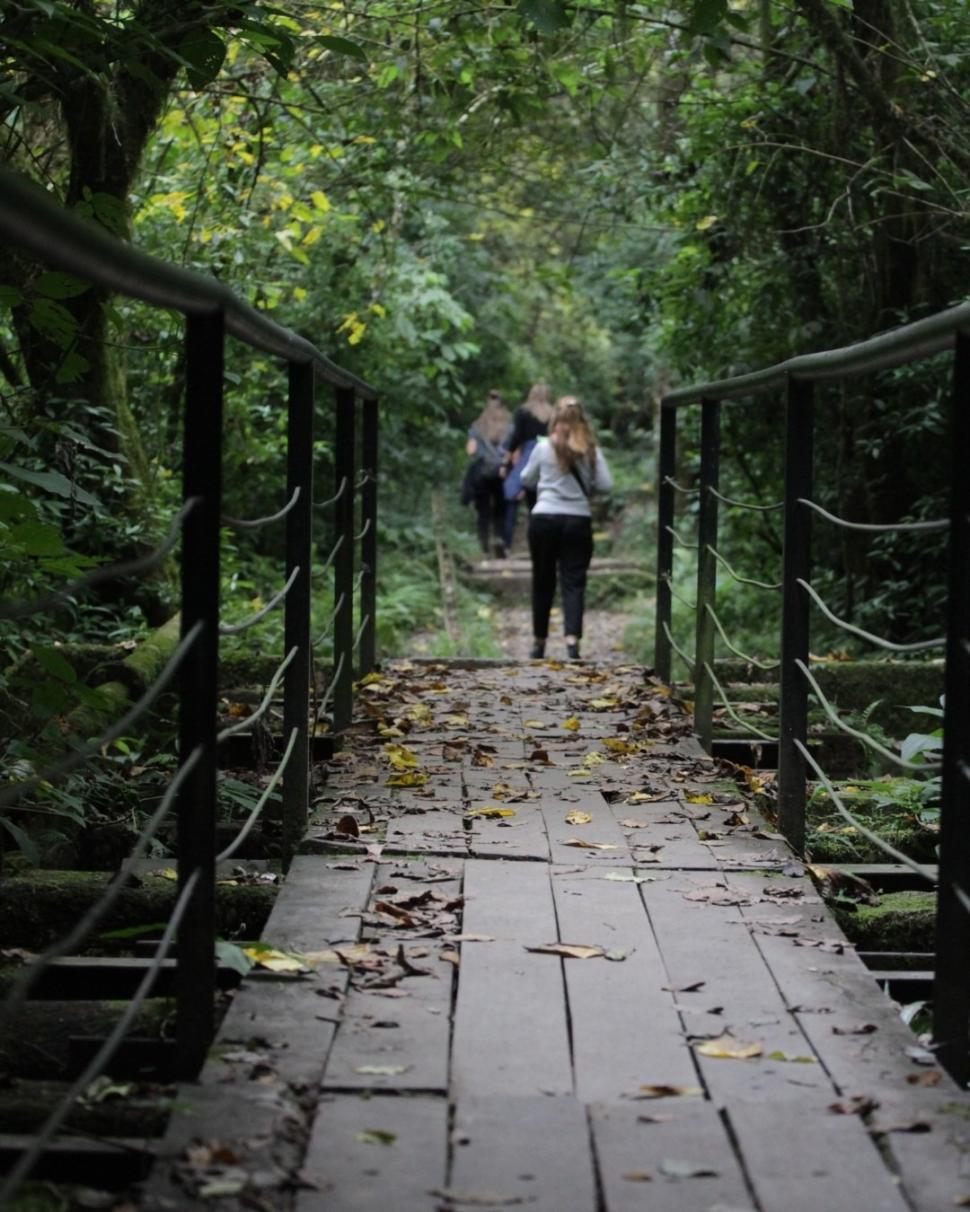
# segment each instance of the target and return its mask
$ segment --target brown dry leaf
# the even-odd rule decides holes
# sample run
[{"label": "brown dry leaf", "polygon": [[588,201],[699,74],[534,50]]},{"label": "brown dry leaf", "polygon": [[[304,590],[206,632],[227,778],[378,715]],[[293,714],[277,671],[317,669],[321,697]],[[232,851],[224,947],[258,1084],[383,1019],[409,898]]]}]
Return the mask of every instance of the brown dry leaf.
[{"label": "brown dry leaf", "polygon": [[692,1085],[675,1085],[662,1083],[641,1085],[635,1095],[629,1096],[635,1099],[657,1099],[671,1097],[695,1097],[702,1096],[704,1092],[700,1086]]},{"label": "brown dry leaf", "polygon": [[552,943],[534,946],[526,946],[525,949],[530,952],[559,955],[568,958],[585,959],[603,957],[607,954],[602,947],[590,945],[559,943]]},{"label": "brown dry leaf", "polygon": [[870,1023],[861,1023],[845,1026],[833,1026],[832,1030],[833,1034],[842,1036],[849,1035],[865,1035],[873,1033],[878,1029],[876,1024]]},{"label": "brown dry leaf", "polygon": [[348,814],[340,818],[334,828],[335,832],[353,837],[360,837],[360,829],[357,821],[355,817]]},{"label": "brown dry leaf", "polygon": [[478,767],[492,767],[495,763],[495,758],[483,747],[476,747],[472,754],[471,765]]},{"label": "brown dry leaf", "polygon": [[763,1046],[759,1043],[748,1043],[737,1039],[728,1033],[724,1033],[720,1036],[704,1042],[696,1047],[696,1051],[702,1055],[712,1058],[745,1060],[760,1057],[763,1053]]},{"label": "brown dry leaf", "polygon": [[460,964],[460,957],[458,951],[447,949],[443,949],[439,954],[438,960],[452,964],[456,969]]},{"label": "brown dry leaf", "polygon": [[685,899],[704,902],[721,906],[745,906],[753,903],[751,898],[746,892],[715,886],[711,886],[694,890],[683,894]]},{"label": "brown dry leaf", "polygon": [[674,993],[688,993],[697,992],[706,985],[706,980],[700,980],[689,984],[678,986],[665,986],[661,989]]},{"label": "brown dry leaf", "polygon": [[928,1120],[913,1119],[884,1123],[877,1123],[870,1126],[869,1131],[874,1135],[883,1135],[894,1132],[909,1133],[927,1133],[932,1131],[932,1125]]},{"label": "brown dry leaf", "polygon": [[565,818],[565,822],[574,825],[582,825],[591,823],[593,819],[592,815],[584,811],[576,809],[569,812]]},{"label": "brown dry leaf", "polygon": [[598,850],[613,850],[618,849],[618,844],[587,841],[582,839],[570,838],[561,843],[565,846]]},{"label": "brown dry leaf", "polygon": [[529,759],[530,761],[539,762],[549,765],[553,764],[546,749],[540,748],[536,748],[531,753]]},{"label": "brown dry leaf", "polygon": [[649,827],[650,822],[637,820],[630,818],[625,818],[618,821],[621,827],[632,829],[637,829]]},{"label": "brown dry leaf", "polygon": [[879,1105],[878,1101],[868,1095],[856,1095],[829,1105],[828,1110],[834,1114],[855,1115],[866,1115],[877,1109]]},{"label": "brown dry leaf", "polygon": [[934,1087],[940,1085],[943,1079],[943,1073],[939,1070],[929,1070],[925,1072],[910,1074],[905,1079],[908,1084],[924,1087]]},{"label": "brown dry leaf", "polygon": [[639,1170],[624,1173],[622,1177],[625,1181],[638,1182],[646,1182],[653,1181],[653,1177],[651,1173],[647,1171]]}]

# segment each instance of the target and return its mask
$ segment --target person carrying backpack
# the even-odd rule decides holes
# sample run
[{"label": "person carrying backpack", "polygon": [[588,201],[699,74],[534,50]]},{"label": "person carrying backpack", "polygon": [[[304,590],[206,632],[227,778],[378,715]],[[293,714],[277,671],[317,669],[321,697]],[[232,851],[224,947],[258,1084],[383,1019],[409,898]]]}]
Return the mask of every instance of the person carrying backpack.
[{"label": "person carrying backpack", "polygon": [[506,546],[503,536],[505,504],[501,474],[505,458],[504,441],[511,425],[511,416],[498,391],[494,390],[488,393],[485,406],[469,429],[466,452],[472,460],[466,473],[462,496],[463,504],[473,501],[476,509],[478,538],[483,555],[487,558],[493,552],[498,559],[506,557]]}]

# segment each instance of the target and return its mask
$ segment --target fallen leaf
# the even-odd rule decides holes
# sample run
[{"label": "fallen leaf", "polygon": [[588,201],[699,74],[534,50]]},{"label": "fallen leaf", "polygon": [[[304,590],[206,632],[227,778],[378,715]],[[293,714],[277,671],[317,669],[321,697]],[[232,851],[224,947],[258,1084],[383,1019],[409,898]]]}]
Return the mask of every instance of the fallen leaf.
[{"label": "fallen leaf", "polygon": [[659,1168],[661,1173],[668,1177],[678,1179],[702,1177],[718,1177],[718,1172],[709,1166],[676,1159],[664,1159],[661,1163]]},{"label": "fallen leaf", "polygon": [[390,787],[409,787],[422,786],[428,782],[429,776],[425,773],[417,771],[406,771],[406,772],[393,775],[386,780],[386,785]]},{"label": "fallen leaf", "polygon": [[475,818],[484,818],[489,819],[513,817],[517,814],[515,809],[489,805],[479,808],[471,810],[465,814],[466,819]]},{"label": "fallen leaf", "polygon": [[574,825],[582,825],[591,823],[593,819],[592,815],[584,811],[578,810],[573,810],[565,816],[565,822]]},{"label": "fallen leaf", "polygon": [[523,722],[526,727],[537,728],[543,728],[546,726],[543,720],[535,719],[527,719]]},{"label": "fallen leaf", "polygon": [[641,790],[634,792],[627,797],[626,803],[631,804],[638,804],[652,802],[659,802],[672,799],[672,793],[665,791],[658,792]]},{"label": "fallen leaf", "polygon": [[877,1123],[870,1126],[869,1130],[872,1135],[883,1135],[894,1132],[907,1133],[927,1133],[932,1131],[932,1124],[926,1120],[912,1119],[892,1122],[883,1124]]},{"label": "fallen leaf", "polygon": [[[461,1190],[456,1188],[434,1188],[428,1193],[436,1198],[444,1200],[449,1206],[458,1205],[489,1208],[514,1206],[526,1203],[528,1199],[534,1198],[521,1195],[506,1195],[498,1192]],[[554,662],[546,662],[551,666]]]},{"label": "fallen leaf", "polygon": [[704,1092],[700,1086],[691,1085],[649,1084],[640,1086],[637,1094],[628,1097],[636,1099],[655,1099],[671,1097],[693,1097],[702,1096]]},{"label": "fallen leaf", "polygon": [[758,1043],[746,1043],[737,1039],[728,1033],[724,1033],[720,1036],[704,1042],[696,1047],[697,1052],[709,1058],[746,1060],[760,1057],[763,1053],[763,1046]]},{"label": "fallen leaf", "polygon": [[577,731],[581,728],[581,723],[578,717],[572,716],[563,721],[561,726],[565,729],[572,731]]},{"label": "fallen leaf", "polygon": [[842,1036],[851,1035],[865,1035],[873,1033],[878,1029],[875,1023],[862,1023],[843,1027],[839,1026],[833,1026],[832,1030],[833,1034]]},{"label": "fallen leaf", "polygon": [[711,805],[715,802],[712,794],[706,793],[696,794],[685,796],[685,802],[690,804]]},{"label": "fallen leaf", "polygon": [[688,893],[684,893],[684,898],[693,901],[700,901],[721,906],[740,906],[749,905],[753,902],[748,893],[716,886],[697,889]]},{"label": "fallen leaf", "polygon": [[537,953],[554,954],[569,958],[586,959],[591,958],[604,957],[607,953],[601,946],[560,943],[545,944],[525,947],[527,951]]},{"label": "fallen leaf", "polygon": [[700,980],[690,984],[678,986],[666,986],[662,987],[664,991],[668,991],[674,993],[687,993],[696,992],[705,986],[706,980]]},{"label": "fallen leaf", "polygon": [[844,1100],[829,1105],[828,1109],[831,1113],[850,1115],[867,1115],[879,1107],[878,1101],[868,1095],[854,1095]]},{"label": "fallen leaf", "polygon": [[355,1066],[355,1072],[364,1075],[387,1076],[397,1076],[405,1073],[412,1067],[409,1065],[365,1065]]},{"label": "fallen leaf", "polygon": [[462,933],[458,934],[449,934],[444,936],[444,941],[451,943],[460,942],[488,942],[495,941],[494,936],[478,933]]},{"label": "fallen leaf", "polygon": [[417,755],[404,744],[388,744],[383,747],[384,754],[391,766],[397,770],[416,769],[420,764]]},{"label": "fallen leaf", "polygon": [[342,816],[335,826],[335,832],[354,837],[360,837],[360,830],[355,816],[349,815]]},{"label": "fallen leaf", "polygon": [[297,974],[310,972],[310,968],[302,958],[265,945],[255,944],[241,949],[259,967],[273,972]]},{"label": "fallen leaf", "polygon": [[565,846],[598,850],[614,850],[619,848],[617,844],[587,841],[582,839],[570,838],[561,843]]},{"label": "fallen leaf", "polygon": [[618,821],[621,827],[632,829],[637,829],[649,827],[650,822],[637,820],[629,818],[625,818]]},{"label": "fallen leaf", "polygon": [[784,1062],[807,1064],[813,1064],[818,1063],[816,1058],[804,1055],[794,1055],[786,1053],[781,1050],[775,1050],[768,1054],[768,1059]]},{"label": "fallen leaf", "polygon": [[363,1143],[372,1144],[379,1144],[387,1146],[393,1144],[397,1138],[397,1134],[392,1132],[376,1129],[360,1131],[355,1138]]},{"label": "fallen leaf", "polygon": [[623,1174],[622,1178],[627,1181],[636,1182],[646,1182],[653,1181],[653,1175],[647,1171],[631,1171]]},{"label": "fallen leaf", "polygon": [[626,872],[620,872],[614,870],[601,877],[612,882],[630,882],[638,884],[646,882],[655,882],[658,877],[652,876],[641,876]]},{"label": "fallen leaf", "polygon": [[905,1081],[909,1084],[924,1087],[934,1087],[940,1085],[943,1079],[943,1073],[939,1070],[929,1070],[922,1073],[907,1074]]}]

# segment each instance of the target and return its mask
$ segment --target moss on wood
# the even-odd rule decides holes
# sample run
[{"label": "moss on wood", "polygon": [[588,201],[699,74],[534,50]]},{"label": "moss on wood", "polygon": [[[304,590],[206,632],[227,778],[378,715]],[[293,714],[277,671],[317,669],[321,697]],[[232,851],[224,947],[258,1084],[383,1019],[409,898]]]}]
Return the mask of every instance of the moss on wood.
[{"label": "moss on wood", "polygon": [[843,930],[861,951],[905,951],[928,952],[933,950],[933,935],[935,923],[936,901],[935,892],[903,891],[880,895],[878,904],[872,905],[858,904],[853,911],[833,902],[830,907]]}]

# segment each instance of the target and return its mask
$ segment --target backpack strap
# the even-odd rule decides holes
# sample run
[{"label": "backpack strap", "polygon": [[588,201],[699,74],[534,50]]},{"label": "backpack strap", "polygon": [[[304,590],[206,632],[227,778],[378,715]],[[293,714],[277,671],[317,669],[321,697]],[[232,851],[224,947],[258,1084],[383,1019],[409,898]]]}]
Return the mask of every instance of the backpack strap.
[{"label": "backpack strap", "polygon": [[589,489],[586,483],[578,471],[575,463],[573,463],[570,468],[572,474],[578,483],[585,498],[588,500],[590,495]]}]

